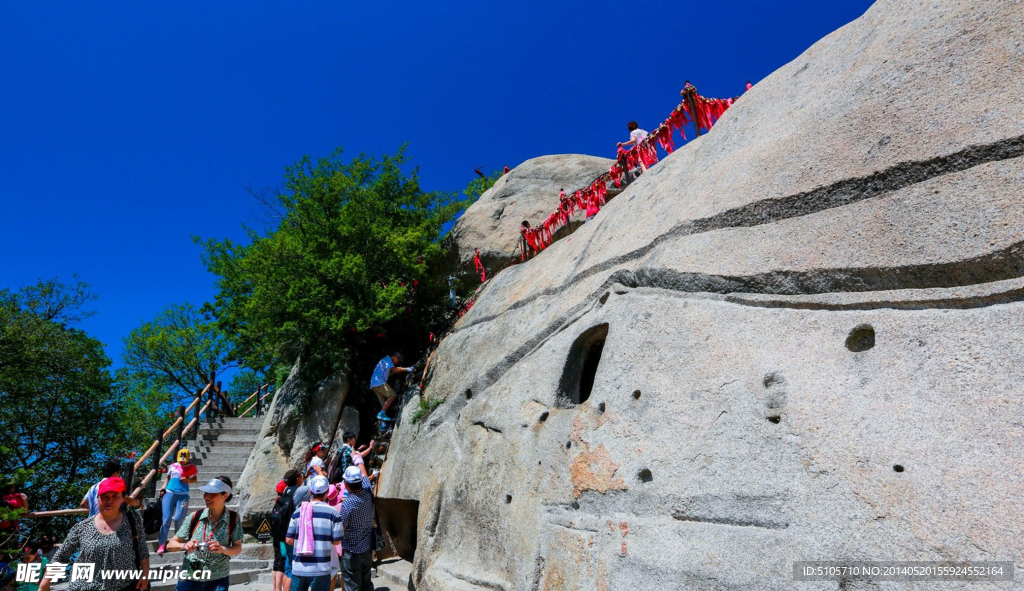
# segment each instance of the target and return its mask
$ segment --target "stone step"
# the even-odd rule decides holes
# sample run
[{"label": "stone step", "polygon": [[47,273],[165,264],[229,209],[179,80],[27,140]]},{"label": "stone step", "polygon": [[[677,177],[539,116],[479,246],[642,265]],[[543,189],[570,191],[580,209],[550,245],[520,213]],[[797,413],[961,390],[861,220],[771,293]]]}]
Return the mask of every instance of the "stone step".
[{"label": "stone step", "polygon": [[395,585],[396,589],[409,589],[413,588],[411,582],[413,567],[411,562],[398,558],[384,559],[376,568],[375,578],[381,579],[388,583]]},{"label": "stone step", "polygon": [[198,441],[203,442],[209,442],[233,440],[246,441],[250,441],[255,442],[258,438],[258,432],[254,431],[248,432],[238,433],[218,431],[211,431],[207,432],[200,432],[198,436]]},{"label": "stone step", "polygon": [[259,436],[260,428],[251,429],[247,427],[215,427],[211,428],[203,427],[198,432],[198,437],[204,437],[212,435],[250,436],[255,437]]},{"label": "stone step", "polygon": [[193,454],[192,459],[196,465],[205,464],[217,463],[212,460],[233,460],[240,457],[247,458],[255,446],[251,445],[244,447],[224,447],[218,446],[214,448],[203,449]]},{"label": "stone step", "polygon": [[201,439],[193,444],[197,450],[208,451],[216,448],[229,447],[245,447],[250,449],[256,444],[256,437],[244,436],[236,436],[232,435],[214,439]]},{"label": "stone step", "polygon": [[[229,575],[229,585],[232,586],[246,584],[252,582],[262,573],[267,571],[271,567],[267,567],[262,569],[248,569],[236,571],[232,569]],[[177,581],[173,580],[162,581],[158,582],[152,582],[149,588],[153,591],[172,591],[176,588]]]}]

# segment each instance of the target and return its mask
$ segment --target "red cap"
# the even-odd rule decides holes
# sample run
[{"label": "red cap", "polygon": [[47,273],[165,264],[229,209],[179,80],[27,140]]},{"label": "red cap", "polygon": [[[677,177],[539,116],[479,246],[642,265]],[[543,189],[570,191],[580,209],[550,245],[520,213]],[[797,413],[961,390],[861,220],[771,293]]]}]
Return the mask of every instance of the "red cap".
[{"label": "red cap", "polygon": [[126,490],[126,485],[123,479],[119,477],[111,477],[103,480],[99,485],[97,493],[98,495],[102,495],[108,492],[119,492],[123,494]]},{"label": "red cap", "polygon": [[282,480],[277,484],[276,489],[277,494],[282,494],[287,486],[284,480]]}]

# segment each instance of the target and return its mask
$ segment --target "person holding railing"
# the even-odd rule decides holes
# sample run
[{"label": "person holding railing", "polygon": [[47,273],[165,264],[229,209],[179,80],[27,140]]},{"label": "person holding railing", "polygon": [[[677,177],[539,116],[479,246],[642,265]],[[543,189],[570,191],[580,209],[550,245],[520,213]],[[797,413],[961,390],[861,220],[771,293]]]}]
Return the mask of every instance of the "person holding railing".
[{"label": "person holding railing", "polygon": [[378,363],[371,377],[370,388],[377,396],[384,412],[387,412],[397,397],[395,390],[388,384],[388,380],[394,375],[399,375],[405,373],[411,373],[414,367],[398,367],[397,364],[401,362],[401,357],[400,353],[396,352],[382,358]]},{"label": "person holding railing", "polygon": [[159,556],[166,551],[166,545],[173,520],[175,532],[181,525],[188,508],[189,490],[188,484],[197,482],[197,467],[190,462],[190,451],[184,448],[178,451],[176,463],[168,467],[165,480],[159,494],[162,505],[163,522],[158,535],[159,545],[156,552]]},{"label": "person holding railing", "polygon": [[638,144],[648,137],[648,132],[642,129],[640,129],[636,121],[631,121],[626,125],[630,133],[630,139],[625,142],[621,142],[617,143],[617,147],[625,149]]},{"label": "person holding railing", "polygon": [[[52,569],[59,564],[66,565],[77,551],[76,564],[93,564],[93,576],[81,577],[70,583],[69,591],[141,591],[148,588],[149,552],[141,517],[138,511],[125,511],[126,484],[121,478],[111,477],[101,482],[98,488],[99,512],[93,517],[84,519],[73,526],[49,565]],[[52,580],[48,578],[41,578],[38,591],[50,591]],[[100,576],[105,571],[108,576]]]}]

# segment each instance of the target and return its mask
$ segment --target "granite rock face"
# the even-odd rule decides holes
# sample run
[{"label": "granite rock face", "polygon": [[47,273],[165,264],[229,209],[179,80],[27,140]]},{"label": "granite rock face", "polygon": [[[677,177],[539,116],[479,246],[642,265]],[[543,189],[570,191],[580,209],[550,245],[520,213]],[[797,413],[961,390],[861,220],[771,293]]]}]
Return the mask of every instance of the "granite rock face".
[{"label": "granite rock face", "polygon": [[[567,193],[585,186],[610,168],[615,160],[583,155],[554,155],[535,158],[521,164],[503,176],[462,215],[452,229],[454,257],[461,272],[472,272],[474,249],[479,247],[484,265],[489,269],[499,268],[512,257],[518,254],[517,248],[522,220],[526,220],[535,225],[547,218],[558,206],[560,189],[564,189]],[[581,212],[573,220],[574,224],[584,219]]]},{"label": "granite rock face", "polygon": [[[445,401],[419,424],[409,420],[415,404],[407,404],[382,475],[380,497],[419,501],[413,579],[420,590],[793,589],[895,589],[906,583],[794,581],[794,560],[1004,560],[1024,569],[1024,428],[1024,104],[1016,84],[1024,73],[1024,2],[888,1],[822,40],[746,93],[707,135],[681,148],[634,182],[593,221],[531,260],[499,273],[435,354],[424,394]],[[973,583],[945,582],[942,589],[973,589]],[[1018,588],[1006,581],[990,588]]]},{"label": "granite rock face", "polygon": [[298,375],[298,364],[275,395],[265,417],[259,436],[240,477],[239,509],[244,522],[250,523],[270,513],[276,498],[276,485],[289,468],[305,469],[304,455],[318,442],[332,445],[350,425],[354,412],[356,428],[358,425],[358,411],[344,405],[349,389],[348,377],[340,373],[329,376],[310,390],[303,387]]}]

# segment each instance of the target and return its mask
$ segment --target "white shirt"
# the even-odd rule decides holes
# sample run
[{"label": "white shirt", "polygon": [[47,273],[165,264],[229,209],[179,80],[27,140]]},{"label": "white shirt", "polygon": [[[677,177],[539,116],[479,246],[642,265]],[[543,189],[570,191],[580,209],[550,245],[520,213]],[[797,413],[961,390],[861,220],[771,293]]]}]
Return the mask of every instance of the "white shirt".
[{"label": "white shirt", "polygon": [[635,142],[634,145],[637,145],[644,139],[648,136],[648,132],[639,128],[630,132],[630,140]]},{"label": "white shirt", "polygon": [[307,477],[317,473],[315,469],[317,467],[324,468],[324,461],[318,456],[314,455],[314,456],[310,461],[307,467]]}]

